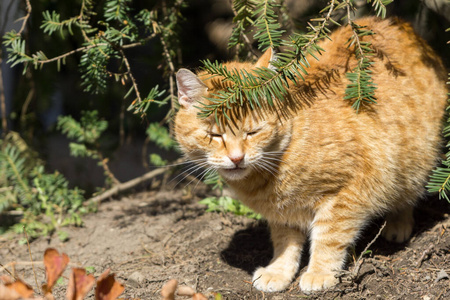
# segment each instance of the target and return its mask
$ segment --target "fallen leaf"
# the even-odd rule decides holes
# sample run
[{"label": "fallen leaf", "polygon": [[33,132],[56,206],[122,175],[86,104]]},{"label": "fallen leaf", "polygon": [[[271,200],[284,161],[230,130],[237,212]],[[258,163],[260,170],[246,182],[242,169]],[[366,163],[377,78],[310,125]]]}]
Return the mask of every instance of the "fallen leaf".
[{"label": "fallen leaf", "polygon": [[68,285],[67,290],[67,300],[82,300],[92,288],[95,282],[94,276],[90,274],[88,275],[86,274],[86,270],[82,268],[73,268],[70,276]]},{"label": "fallen leaf", "polygon": [[13,290],[19,294],[22,298],[29,298],[33,295],[34,291],[33,291],[32,287],[27,284],[19,279],[18,279],[14,282],[5,284],[6,287]]},{"label": "fallen leaf", "polygon": [[0,299],[5,300],[13,300],[20,299],[21,297],[21,295],[14,290],[9,288],[2,284],[0,284]]},{"label": "fallen leaf", "polygon": [[170,280],[165,284],[164,285],[161,290],[161,294],[163,298],[163,300],[174,300],[175,298],[175,292],[178,284],[177,280],[173,279],[171,280]]},{"label": "fallen leaf", "polygon": [[47,248],[44,254],[44,262],[46,273],[47,279],[47,283],[44,287],[44,293],[50,293],[53,286],[57,280],[62,274],[69,262],[69,257],[64,253],[60,255],[56,249],[52,248]]},{"label": "fallen leaf", "polygon": [[115,274],[109,274],[110,270],[108,268],[104,273],[100,275],[97,281],[97,286],[95,292],[95,300],[113,300],[117,298],[124,290],[124,286],[115,280]]},{"label": "fallen leaf", "polygon": [[192,300],[208,300],[208,298],[202,294],[200,293],[196,293],[192,296]]},{"label": "fallen leaf", "polygon": [[11,277],[7,275],[3,275],[1,276],[0,277],[0,281],[1,281],[0,283],[5,283],[3,284],[11,283],[15,280],[11,278]]},{"label": "fallen leaf", "polygon": [[177,295],[182,296],[187,296],[192,297],[195,293],[194,289],[188,286],[180,286],[177,291]]}]

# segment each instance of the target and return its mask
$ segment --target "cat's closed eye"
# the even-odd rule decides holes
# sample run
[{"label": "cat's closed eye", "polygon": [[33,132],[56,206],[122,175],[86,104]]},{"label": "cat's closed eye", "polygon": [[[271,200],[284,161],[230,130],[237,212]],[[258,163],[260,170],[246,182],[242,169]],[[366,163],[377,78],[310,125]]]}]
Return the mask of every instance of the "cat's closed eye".
[{"label": "cat's closed eye", "polygon": [[222,136],[222,134],[213,132],[208,132],[209,137],[213,138],[217,137],[221,138]]},{"label": "cat's closed eye", "polygon": [[249,138],[250,136],[250,138],[259,133],[260,131],[260,129],[257,129],[250,131],[246,133],[246,137]]}]

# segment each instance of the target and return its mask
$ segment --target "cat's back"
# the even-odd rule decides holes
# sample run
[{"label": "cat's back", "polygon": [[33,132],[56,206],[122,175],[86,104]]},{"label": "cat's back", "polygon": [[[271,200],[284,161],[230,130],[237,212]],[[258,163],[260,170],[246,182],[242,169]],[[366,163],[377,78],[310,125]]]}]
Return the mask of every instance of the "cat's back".
[{"label": "cat's back", "polygon": [[[374,34],[361,37],[361,41],[370,43],[370,48],[374,51],[366,56],[374,63],[369,69],[372,73],[374,83],[377,88],[376,92],[377,104],[374,110],[380,110],[384,107],[395,103],[401,106],[427,105],[428,114],[441,115],[446,102],[446,70],[440,58],[426,42],[415,33],[411,25],[396,18],[392,18],[383,20],[376,17],[368,17],[355,21],[363,30],[370,29]],[[341,75],[336,86],[339,94],[344,91],[348,81],[344,74],[353,71],[358,63],[353,45],[349,47],[349,42],[353,37],[353,33],[349,25],[335,31],[331,36],[331,41],[327,40],[321,45],[325,51],[318,61],[314,61],[310,69],[317,79],[322,77],[324,72],[334,70]],[[410,101],[405,101],[405,95],[416,96]]]},{"label": "cat's back", "polygon": [[[357,113],[352,106],[354,99],[345,100],[346,88],[349,82],[345,74],[354,70],[358,62],[354,54],[353,47],[348,47],[348,42],[352,36],[352,32],[348,25],[330,35],[332,41],[325,41],[320,46],[325,50],[319,60],[311,63],[309,82],[313,90],[312,105],[300,112],[296,120],[295,132],[291,152],[287,157],[291,162],[299,152],[304,158],[301,162],[290,164],[287,169],[303,169],[303,174],[309,181],[319,182],[318,186],[333,191],[345,186],[352,186],[360,190],[362,183],[365,190],[374,192],[373,198],[384,199],[390,195],[402,193],[408,195],[405,190],[411,191],[409,199],[413,199],[420,193],[430,171],[435,164],[441,141],[441,127],[447,99],[447,93],[445,69],[439,57],[421,38],[416,35],[410,25],[395,19],[381,20],[376,17],[357,20],[358,24],[372,30],[376,34],[362,37],[364,41],[370,41],[375,54],[369,58],[375,63],[371,68],[373,81],[377,88],[375,92],[376,103],[364,103]],[[354,185],[350,182],[360,182]]]}]

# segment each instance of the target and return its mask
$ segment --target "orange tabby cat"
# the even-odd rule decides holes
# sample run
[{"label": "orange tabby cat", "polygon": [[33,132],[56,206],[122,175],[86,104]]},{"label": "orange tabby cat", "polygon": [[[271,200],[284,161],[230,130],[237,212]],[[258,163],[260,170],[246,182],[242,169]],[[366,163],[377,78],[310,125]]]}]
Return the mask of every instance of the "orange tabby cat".
[{"label": "orange tabby cat", "polygon": [[[336,272],[342,269],[346,260],[347,248],[353,244],[364,226],[376,216],[386,215],[387,224],[382,235],[389,241],[403,242],[410,236],[413,226],[413,207],[424,192],[424,186],[439,152],[441,125],[446,103],[445,70],[436,54],[415,34],[409,25],[398,21],[367,18],[358,21],[359,25],[366,26],[377,34],[363,38],[370,40],[377,54],[374,58],[373,80],[377,85],[377,103],[365,105],[358,114],[344,98],[347,80],[344,74],[355,67],[357,63],[352,50],[346,46],[351,34],[349,27],[339,29],[320,45],[325,51],[318,62],[310,58],[309,75],[297,86],[291,85],[289,93],[291,101],[284,101],[279,110],[291,109],[290,118],[280,118],[270,110],[265,110],[262,116],[256,112],[248,113],[235,120],[235,125],[219,129],[213,118],[199,120],[197,104],[226,86],[227,82],[202,72],[197,75],[185,69],[179,70],[177,74],[180,107],[175,120],[175,133],[180,146],[190,159],[204,167],[217,170],[242,202],[263,215],[269,223],[274,249],[274,257],[268,266],[257,269],[253,276],[254,286],[259,290],[273,292],[287,288],[298,270],[303,245],[308,236],[311,242],[308,270],[301,275],[300,288],[306,292],[329,288],[337,283]],[[272,53],[269,49],[256,64],[232,62],[225,65],[229,70],[250,69],[269,65]],[[308,101],[308,105],[291,105],[303,99]]]}]

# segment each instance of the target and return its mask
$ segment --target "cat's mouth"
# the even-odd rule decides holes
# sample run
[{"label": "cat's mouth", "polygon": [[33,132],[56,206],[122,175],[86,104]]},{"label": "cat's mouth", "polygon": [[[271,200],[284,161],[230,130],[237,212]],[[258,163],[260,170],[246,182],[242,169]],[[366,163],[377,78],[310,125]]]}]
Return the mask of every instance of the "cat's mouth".
[{"label": "cat's mouth", "polygon": [[221,175],[227,179],[234,180],[242,179],[243,178],[248,175],[248,168],[236,167],[234,168],[228,168],[220,169],[220,171]]}]

